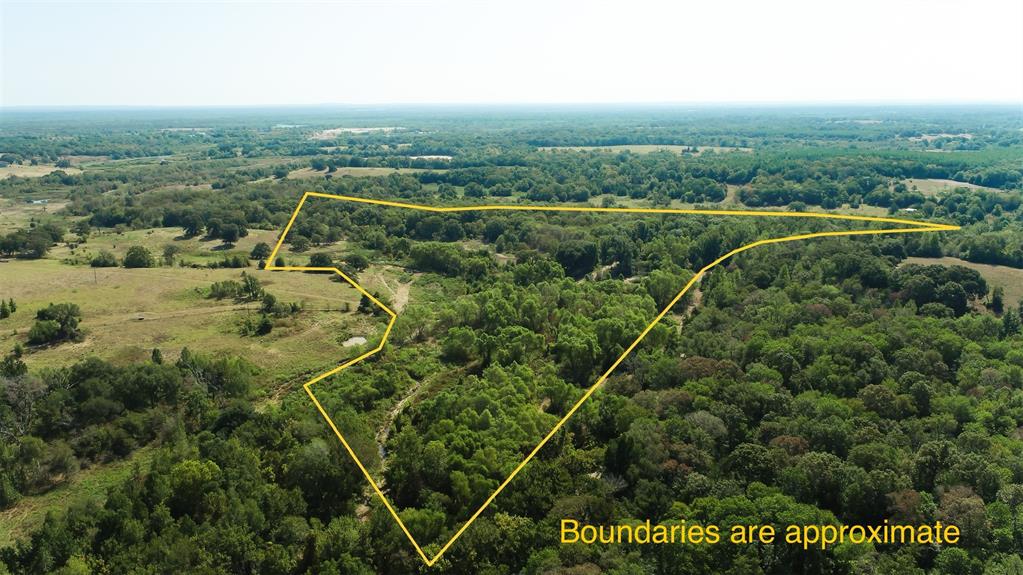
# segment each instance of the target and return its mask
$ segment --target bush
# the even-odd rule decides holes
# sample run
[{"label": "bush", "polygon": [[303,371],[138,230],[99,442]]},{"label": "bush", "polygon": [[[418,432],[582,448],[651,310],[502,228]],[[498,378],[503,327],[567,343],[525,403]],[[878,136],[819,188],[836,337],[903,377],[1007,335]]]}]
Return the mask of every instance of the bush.
[{"label": "bush", "polygon": [[271,249],[266,242],[258,242],[253,248],[250,253],[250,258],[252,259],[263,260],[269,257],[271,253]]},{"label": "bush", "polygon": [[36,321],[30,330],[28,337],[28,343],[32,345],[42,345],[48,343],[54,342],[59,340],[60,326],[56,321],[45,320],[47,321]]},{"label": "bush", "polygon": [[115,255],[108,251],[104,250],[92,259],[90,263],[91,267],[117,267],[119,263]]},{"label": "bush", "polygon": [[315,253],[310,256],[309,267],[315,267],[326,268],[333,267],[334,265],[333,261],[329,254],[323,253]]},{"label": "bush", "polygon": [[131,246],[128,250],[123,262],[124,268],[150,268],[155,266],[155,259],[149,250],[142,246]]},{"label": "bush", "polygon": [[80,339],[82,334],[78,327],[81,314],[79,307],[75,304],[63,303],[61,304],[51,304],[46,308],[39,310],[36,315],[36,321],[30,330],[28,339],[30,344],[39,345],[61,341]]}]

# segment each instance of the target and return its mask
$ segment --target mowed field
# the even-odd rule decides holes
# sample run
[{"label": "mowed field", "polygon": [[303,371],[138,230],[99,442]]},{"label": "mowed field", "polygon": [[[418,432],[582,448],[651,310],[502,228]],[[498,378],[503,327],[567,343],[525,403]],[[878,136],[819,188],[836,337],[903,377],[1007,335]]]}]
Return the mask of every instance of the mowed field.
[{"label": "mowed field", "polygon": [[49,253],[50,258],[86,264],[96,255],[102,251],[108,251],[122,259],[130,246],[139,245],[148,249],[157,259],[161,259],[164,249],[168,246],[174,246],[180,252],[179,259],[191,264],[205,264],[220,261],[231,255],[248,255],[257,243],[264,242],[271,246],[276,242],[278,232],[274,230],[249,229],[247,237],[241,238],[233,246],[228,246],[219,240],[208,240],[201,236],[188,238],[183,236],[181,228],[153,228],[120,232],[110,231],[92,232],[85,243],[80,243],[73,249],[65,245],[54,247]]},{"label": "mowed field", "polygon": [[11,199],[0,198],[0,233],[6,233],[27,227],[34,220],[39,221],[53,218],[55,213],[67,205],[67,200],[50,200],[44,204],[33,204]]},{"label": "mowed field", "polygon": [[1001,286],[1005,292],[1005,301],[1007,306],[1014,306],[1023,299],[1023,269],[970,262],[952,257],[931,258],[917,257],[909,257],[905,262],[926,265],[940,264],[945,265],[960,265],[978,271],[987,282],[990,288]]},{"label": "mowed field", "polygon": [[[306,309],[295,317],[283,320],[266,336],[241,336],[239,329],[246,315],[258,319],[258,304],[205,298],[205,291],[212,282],[240,278],[241,269],[152,268],[148,269],[98,268],[66,265],[54,260],[14,261],[0,262],[0,273],[4,278],[0,298],[14,298],[18,305],[17,313],[0,323],[0,352],[7,353],[18,343],[25,344],[36,311],[51,303],[69,302],[77,304],[82,310],[81,326],[87,335],[83,341],[29,349],[24,360],[33,368],[67,365],[93,355],[119,363],[147,360],[153,348],[159,348],[172,362],[186,346],[196,352],[240,355],[262,368],[259,381],[274,389],[312,372],[324,370],[358,353],[360,348],[344,347],[343,342],[356,335],[373,340],[385,323],[379,318],[355,312],[361,296],[351,286],[330,280],[330,275],[246,270],[260,280],[268,292],[285,302],[303,302]],[[396,291],[407,301],[408,285],[399,282],[394,269],[382,266],[364,271],[366,287],[390,295]]]},{"label": "mowed field", "polygon": [[52,164],[25,165],[17,164],[11,164],[6,166],[0,167],[0,179],[17,176],[18,177],[41,177],[49,174],[55,171],[62,171],[69,175],[80,174],[83,170],[73,167],[63,168],[59,168]]},{"label": "mowed field", "polygon": [[1000,191],[996,189],[952,180],[942,179],[911,179],[904,180],[905,185],[911,189],[915,186],[920,193],[926,196],[935,196],[943,192],[950,191],[959,188],[965,188],[973,190]]}]

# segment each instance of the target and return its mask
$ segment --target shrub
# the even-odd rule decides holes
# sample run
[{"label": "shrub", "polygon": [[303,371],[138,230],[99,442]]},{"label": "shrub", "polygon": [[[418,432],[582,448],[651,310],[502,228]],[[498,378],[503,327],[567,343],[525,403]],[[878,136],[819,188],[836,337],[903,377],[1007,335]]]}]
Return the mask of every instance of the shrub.
[{"label": "shrub", "polygon": [[91,267],[117,267],[119,263],[115,255],[107,250],[102,251],[92,259],[90,263]]},{"label": "shrub", "polygon": [[142,246],[131,246],[126,253],[123,264],[125,268],[150,268],[155,266],[155,259],[149,250]]},{"label": "shrub", "polygon": [[61,341],[80,339],[82,334],[78,326],[81,315],[80,308],[75,304],[63,303],[61,304],[51,304],[46,308],[39,310],[36,315],[36,321],[30,330],[28,338],[30,344],[39,345]]}]

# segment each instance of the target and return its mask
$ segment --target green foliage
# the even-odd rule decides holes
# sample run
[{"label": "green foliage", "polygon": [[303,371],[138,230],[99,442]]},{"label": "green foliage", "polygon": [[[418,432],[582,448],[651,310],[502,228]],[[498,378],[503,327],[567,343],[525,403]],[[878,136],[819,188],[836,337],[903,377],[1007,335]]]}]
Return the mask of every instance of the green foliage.
[{"label": "green foliage", "polygon": [[265,242],[258,242],[251,251],[249,255],[250,259],[262,260],[268,258],[271,254],[271,249],[269,245]]},{"label": "green foliage", "polygon": [[65,341],[73,341],[81,339],[83,335],[78,325],[81,318],[81,312],[77,304],[65,303],[60,304],[51,304],[47,307],[37,311],[36,320],[29,332],[28,342],[33,345],[40,345]]},{"label": "green foliage", "polygon": [[143,246],[134,245],[129,247],[124,258],[123,265],[126,268],[147,268],[154,267],[156,263],[154,258],[149,250]]},{"label": "green foliage", "polygon": [[[1016,573],[1023,547],[1021,442],[1023,371],[1018,306],[991,292],[991,315],[981,307],[990,287],[979,273],[957,266],[904,264],[905,257],[958,257],[974,262],[1021,266],[1019,113],[985,109],[973,115],[908,108],[868,124],[848,120],[860,113],[618,111],[550,122],[549,116],[439,118],[378,110],[409,130],[347,135],[321,148],[308,131],[368,118],[343,110],[307,130],[258,130],[240,120],[208,118],[209,134],[154,130],[117,120],[70,137],[49,137],[20,128],[1,136],[5,157],[51,161],[73,155],[168,156],[164,163],[113,164],[79,174],[3,180],[0,193],[10,198],[66,193],[69,213],[96,233],[163,226],[234,243],[251,229],[281,230],[303,190],[431,204],[574,202],[623,206],[729,202],[803,210],[873,208],[965,226],[960,232],[776,244],[731,258],[702,277],[692,296],[678,303],[465,533],[438,568],[451,573]],[[319,202],[296,220],[286,239],[293,251],[353,275],[380,264],[406,267],[412,293],[387,348],[316,388],[317,398],[429,553],[448,539],[699,269],[740,244],[795,233],[849,229],[845,224],[781,218],[753,222],[702,215],[679,217],[553,213],[425,213],[340,202]],[[74,480],[77,472],[154,444],[155,458],[95,505],[60,510],[20,545],[0,551],[0,566],[12,572],[411,573],[423,567],[387,510],[368,495],[362,474],[300,390],[234,358],[183,350],[177,362],[154,349],[151,361],[119,366],[89,358],[65,368],[29,371],[19,349],[0,362],[0,507]],[[557,544],[556,521],[564,516],[605,524],[651,519],[705,524],[951,522],[963,528],[961,544],[939,548],[876,546],[804,551],[790,546],[574,546]],[[271,347],[298,306],[284,303],[246,275],[210,286],[209,297],[259,302],[242,330]],[[64,236],[56,214],[0,237],[0,255],[40,257]],[[34,336],[48,340],[78,327],[55,309],[37,320]],[[675,145],[673,152],[634,153],[623,149],[548,152],[539,146],[610,146],[630,144]],[[947,179],[1002,188],[922,192],[907,179]],[[358,328],[387,321],[368,297],[361,298]],[[286,176],[306,164],[333,177],[299,181]],[[388,169],[381,177],[339,177],[344,168]],[[945,124],[974,136],[918,138]],[[211,267],[247,267],[245,254],[228,253]],[[695,146],[738,146],[754,150],[714,153]],[[270,245],[260,241],[248,256],[268,260]],[[413,157],[451,154],[449,161]]]},{"label": "green foliage", "polygon": [[109,251],[103,250],[90,261],[90,265],[93,267],[116,267],[120,265],[115,255]]}]

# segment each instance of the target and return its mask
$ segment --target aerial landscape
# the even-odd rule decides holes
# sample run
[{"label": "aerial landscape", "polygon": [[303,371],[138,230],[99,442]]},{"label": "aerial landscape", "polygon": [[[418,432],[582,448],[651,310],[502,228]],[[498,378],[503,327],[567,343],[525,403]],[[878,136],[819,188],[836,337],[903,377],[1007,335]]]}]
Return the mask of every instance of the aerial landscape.
[{"label": "aerial landscape", "polygon": [[[29,96],[13,63],[0,109],[0,573],[485,574],[856,574],[1023,575],[1023,99],[923,101],[724,102],[487,100],[456,104],[412,96],[361,104],[173,105],[117,100],[108,105],[49,99],[50,87]],[[25,4],[7,18],[49,11]]]},{"label": "aerial landscape", "polygon": [[[137,561],[188,568],[207,562],[257,566],[256,572],[363,570],[400,573],[415,569],[416,553],[303,393],[303,383],[375,348],[389,322],[378,303],[397,314],[387,345],[373,358],[316,384],[318,399],[429,556],[435,553],[699,270],[730,250],[764,239],[799,234],[892,228],[875,222],[697,214],[703,210],[810,212],[960,226],[951,232],[824,238],[757,247],[707,271],[454,546],[441,560],[453,571],[471,571],[484,558],[517,571],[546,572],[552,565],[687,562],[764,563],[764,549],[693,547],[666,554],[636,549],[550,549],[561,515],[597,522],[677,518],[726,524],[767,515],[820,522],[953,521],[963,529],[964,544],[947,550],[831,549],[809,553],[772,549],[778,564],[885,562],[1016,561],[1022,527],[1013,520],[1023,502],[1023,348],[1019,345],[1023,252],[1020,120],[1013,109],[883,109],[701,110],[608,108],[595,117],[563,109],[564,127],[541,129],[533,109],[496,109],[477,114],[408,109],[373,113],[302,109],[218,120],[214,112],[172,120],[153,112],[114,117],[99,111],[55,134],[32,113],[7,115],[2,198],[4,404],[1,536],[8,565],[43,569],[97,555],[112,569]],[[591,212],[471,211],[440,213],[312,196],[306,192],[426,206],[564,206],[606,209]],[[275,267],[337,268],[371,297],[329,273],[274,271]],[[692,211],[684,214],[615,212],[624,208]],[[275,128],[275,116],[305,125]]]}]

